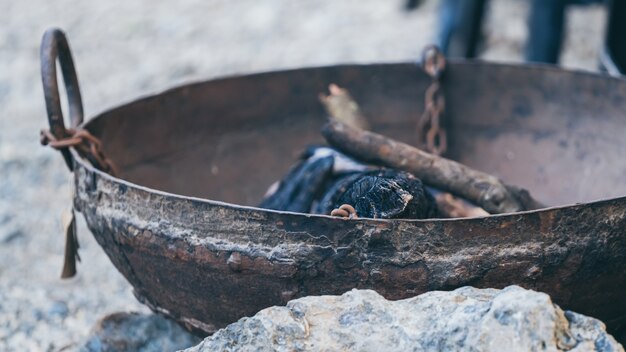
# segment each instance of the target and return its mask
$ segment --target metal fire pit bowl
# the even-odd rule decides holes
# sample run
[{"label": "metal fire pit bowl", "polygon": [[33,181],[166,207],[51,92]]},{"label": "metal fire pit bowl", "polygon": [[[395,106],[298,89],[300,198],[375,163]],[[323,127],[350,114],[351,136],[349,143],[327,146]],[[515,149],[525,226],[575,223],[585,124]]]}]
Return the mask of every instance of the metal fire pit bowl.
[{"label": "metal fire pit bowl", "polygon": [[448,157],[529,189],[536,198],[552,206],[546,209],[478,218],[415,220],[348,219],[255,208],[269,185],[282,177],[306,145],[323,142],[319,132],[326,117],[317,97],[333,82],[349,89],[376,131],[408,143],[413,142],[429,78],[413,63],[342,65],[261,73],[213,80],[182,86],[108,110],[83,123],[78,87],[69,50],[60,30],[46,33],[42,47],[44,84],[54,130],[62,119],[56,86],[55,62],[58,55],[68,90],[73,126],[85,129],[102,142],[103,153],[117,164],[117,178],[95,168],[72,147],[67,157],[75,175],[75,208],[83,214],[93,235],[117,268],[133,286],[138,300],[192,329],[207,334],[262,309],[306,295],[341,294],[353,288],[372,288],[389,299],[402,299],[432,290],[449,290],[465,285],[500,288],[514,284],[548,293],[559,306],[599,318],[614,332],[626,323],[626,126],[626,79],[543,66],[507,65],[467,61],[451,61],[443,78],[447,103]]}]

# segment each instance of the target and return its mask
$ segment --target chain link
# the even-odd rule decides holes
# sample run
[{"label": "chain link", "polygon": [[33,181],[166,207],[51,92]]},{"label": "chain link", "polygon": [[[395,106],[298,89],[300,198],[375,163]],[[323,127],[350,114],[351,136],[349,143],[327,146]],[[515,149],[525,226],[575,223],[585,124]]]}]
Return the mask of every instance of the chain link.
[{"label": "chain link", "polygon": [[432,45],[425,48],[423,52],[421,65],[424,71],[431,79],[431,83],[425,92],[424,111],[417,125],[418,146],[433,154],[438,155],[445,153],[447,146],[447,135],[442,123],[442,117],[445,112],[445,98],[441,87],[440,78],[444,72],[446,67],[446,62],[445,57],[437,46]]}]

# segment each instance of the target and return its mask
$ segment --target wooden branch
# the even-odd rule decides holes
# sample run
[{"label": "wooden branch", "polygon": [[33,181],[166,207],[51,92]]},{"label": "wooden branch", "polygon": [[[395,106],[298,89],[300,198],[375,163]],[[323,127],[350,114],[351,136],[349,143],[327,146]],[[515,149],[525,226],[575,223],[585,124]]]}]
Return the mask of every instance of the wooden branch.
[{"label": "wooden branch", "polygon": [[424,183],[467,199],[477,204],[490,213],[504,213],[535,209],[543,207],[540,203],[534,200],[526,190],[517,187],[506,185],[494,176],[470,168],[460,163],[430,154],[409,145],[372,132],[349,126],[332,118],[322,129],[322,133],[330,145],[347,154],[359,160],[409,172],[420,178]]},{"label": "wooden branch", "polygon": [[325,108],[327,112],[331,117],[351,126],[367,130],[369,128],[369,124],[361,112],[358,105],[349,94],[348,90],[340,87],[335,84],[330,84],[329,89],[330,95],[325,95],[324,93],[320,93],[319,97],[320,101]]},{"label": "wooden branch", "polygon": [[483,209],[474,205],[460,198],[454,197],[451,193],[443,192],[444,193],[439,193],[434,196],[439,212],[444,216],[450,218],[475,217],[487,216],[490,214]]}]

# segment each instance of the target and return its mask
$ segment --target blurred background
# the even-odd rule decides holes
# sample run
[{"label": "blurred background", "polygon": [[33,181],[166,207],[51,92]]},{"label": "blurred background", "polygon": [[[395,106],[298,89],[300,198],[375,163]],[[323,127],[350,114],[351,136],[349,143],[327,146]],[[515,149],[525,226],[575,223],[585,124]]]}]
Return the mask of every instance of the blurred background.
[{"label": "blurred background", "polygon": [[[371,0],[265,0],[220,0],[140,1],[0,0],[0,350],[56,351],[75,348],[99,317],[114,311],[148,311],[135,300],[130,288],[95,242],[79,216],[79,238],[82,258],[77,277],[70,280],[60,280],[64,243],[60,216],[71,204],[71,176],[58,152],[39,146],[39,130],[47,126],[39,69],[39,45],[44,29],[55,26],[62,28],[68,36],[77,68],[87,118],[107,109],[148,94],[156,93],[176,85],[227,75],[308,66],[417,60],[423,47],[429,43],[442,43],[445,29],[439,18],[445,18],[441,1]],[[527,55],[528,22],[532,0],[500,0],[485,2],[481,26],[474,55],[485,60],[521,63]],[[564,7],[562,45],[558,62],[566,68],[598,71],[608,15],[603,4]],[[449,50],[462,54],[452,39]]]}]

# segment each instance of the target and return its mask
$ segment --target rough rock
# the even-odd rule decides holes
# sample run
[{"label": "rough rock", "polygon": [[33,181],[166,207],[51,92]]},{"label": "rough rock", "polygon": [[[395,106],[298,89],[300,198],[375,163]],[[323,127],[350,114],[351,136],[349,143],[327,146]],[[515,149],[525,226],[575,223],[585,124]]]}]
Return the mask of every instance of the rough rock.
[{"label": "rough rock", "polygon": [[290,301],[286,307],[273,307],[263,310],[252,317],[242,319],[217,332],[186,352],[231,351],[448,351],[456,350],[489,351],[625,351],[614,338],[606,333],[604,324],[599,320],[561,309],[553,303],[548,295],[514,286],[501,290],[464,287],[451,292],[432,291],[413,298],[397,301],[388,301],[372,290],[353,290],[341,296],[306,297]]},{"label": "rough rock", "polygon": [[77,351],[84,352],[149,352],[172,351],[192,346],[198,343],[200,339],[189,333],[175,323],[159,315],[151,314],[127,313],[114,313],[103,318],[98,322],[87,339]]}]

